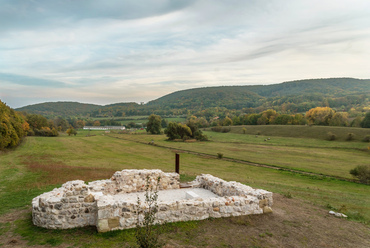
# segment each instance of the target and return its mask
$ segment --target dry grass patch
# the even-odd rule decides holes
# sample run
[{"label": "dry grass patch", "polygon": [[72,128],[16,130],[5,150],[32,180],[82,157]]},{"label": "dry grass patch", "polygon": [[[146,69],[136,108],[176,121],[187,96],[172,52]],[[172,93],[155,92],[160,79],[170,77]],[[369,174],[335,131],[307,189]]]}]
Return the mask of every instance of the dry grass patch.
[{"label": "dry grass patch", "polygon": [[75,180],[82,180],[86,182],[94,180],[98,180],[103,179],[110,178],[116,170],[110,168],[94,167],[89,167],[71,166],[67,165],[60,161],[54,161],[49,155],[44,155],[37,159],[31,156],[25,156],[23,162],[32,172],[40,173],[40,178],[36,181],[31,183],[28,187],[34,187],[41,188],[45,186],[58,184],[62,184],[68,181]]}]

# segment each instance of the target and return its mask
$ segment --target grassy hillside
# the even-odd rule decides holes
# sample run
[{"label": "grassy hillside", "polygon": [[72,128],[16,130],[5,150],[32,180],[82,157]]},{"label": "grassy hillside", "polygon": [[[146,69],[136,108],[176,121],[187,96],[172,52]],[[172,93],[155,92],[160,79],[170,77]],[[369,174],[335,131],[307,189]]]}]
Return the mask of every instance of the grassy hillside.
[{"label": "grassy hillside", "polygon": [[[222,219],[168,224],[162,237],[167,244],[175,246],[218,247],[232,246],[237,247],[279,247],[322,246],[331,247],[346,246],[367,247],[370,233],[368,227],[350,220],[368,223],[370,219],[370,186],[320,176],[306,175],[250,165],[214,158],[215,152],[223,152],[226,157],[237,158],[262,163],[277,164],[315,172],[325,171],[329,175],[343,174],[355,164],[368,161],[369,153],[355,150],[350,146],[345,150],[338,148],[320,148],[325,146],[324,141],[312,139],[308,147],[306,139],[273,138],[270,145],[263,145],[264,140],[256,140],[255,135],[244,135],[229,133],[208,133],[212,138],[211,142],[186,143],[180,142],[168,142],[163,135],[152,135],[106,134],[102,132],[94,132],[95,136],[86,137],[87,132],[80,131],[77,136],[62,135],[56,138],[38,137],[30,137],[16,150],[0,154],[0,180],[1,184],[0,197],[0,244],[10,245],[18,242],[19,247],[32,245],[69,247],[128,247],[133,244],[134,235],[132,230],[121,231],[99,234],[92,228],[84,228],[69,230],[46,230],[32,225],[29,205],[32,198],[69,180],[81,179],[87,181],[108,178],[117,170],[133,168],[160,169],[167,171],[174,171],[174,149],[181,153],[181,170],[182,178],[193,179],[196,174],[209,173],[227,180],[233,180],[274,192],[274,214],[261,216],[226,218]],[[349,215],[349,220],[337,219],[327,214],[329,210],[341,211]],[[192,150],[203,154],[197,155],[180,151]],[[362,146],[363,142],[353,142],[348,144]],[[301,162],[306,160],[317,167]],[[152,139],[156,145],[147,145]]]}]

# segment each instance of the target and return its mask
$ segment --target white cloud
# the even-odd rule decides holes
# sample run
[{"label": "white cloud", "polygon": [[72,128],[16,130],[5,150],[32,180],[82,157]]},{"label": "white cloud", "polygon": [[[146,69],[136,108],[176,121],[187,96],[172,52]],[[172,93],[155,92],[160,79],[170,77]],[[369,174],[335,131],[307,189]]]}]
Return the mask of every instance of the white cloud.
[{"label": "white cloud", "polygon": [[93,1],[55,1],[37,0],[30,2],[8,0],[0,12],[0,54],[0,72],[62,82],[67,85],[67,89],[54,90],[55,94],[39,94],[40,88],[27,88],[33,95],[27,103],[14,91],[7,88],[0,81],[0,99],[13,99],[11,106],[16,107],[45,99],[85,101],[100,103],[112,103],[118,101],[148,101],[177,90],[206,86],[274,83],[305,78],[334,77],[344,76],[349,77],[370,78],[365,64],[370,60],[370,27],[370,2],[365,0],[348,1],[344,0],[310,0],[236,1],[205,0],[193,1],[172,1],[168,0],[148,1]]}]

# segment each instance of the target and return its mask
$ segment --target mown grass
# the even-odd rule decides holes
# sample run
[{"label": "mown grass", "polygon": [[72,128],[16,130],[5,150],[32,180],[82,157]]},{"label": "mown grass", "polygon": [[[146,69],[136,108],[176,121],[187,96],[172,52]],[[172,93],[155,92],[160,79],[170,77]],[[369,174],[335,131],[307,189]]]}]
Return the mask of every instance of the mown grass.
[{"label": "mown grass", "polygon": [[[88,181],[110,177],[114,171],[132,168],[160,169],[164,171],[174,171],[175,154],[172,150],[122,139],[121,138],[136,140],[147,143],[153,139],[155,143],[216,155],[217,152],[223,152],[225,156],[248,158],[254,155],[260,160],[268,155],[255,151],[269,151],[277,162],[289,164],[301,160],[305,153],[310,153],[328,163],[322,163],[319,168],[309,167],[303,169],[317,171],[326,166],[333,176],[335,168],[340,171],[338,163],[343,163],[345,168],[357,165],[352,161],[361,161],[369,157],[369,153],[348,148],[325,148],[324,141],[310,141],[313,148],[305,146],[304,140],[291,140],[292,144],[285,138],[272,138],[269,145],[258,144],[253,135],[217,134],[209,133],[214,141],[192,143],[168,142],[163,135],[130,135],[120,134],[113,138],[102,132],[92,132],[95,136],[86,137],[87,131],[80,131],[77,136],[62,136],[54,138],[40,137],[28,137],[22,145],[14,150],[0,155],[0,215],[22,208],[30,206],[33,197],[60,185],[66,181],[80,179]],[[370,186],[317,176],[310,176],[225,161],[204,155],[200,156],[182,153],[180,157],[180,172],[182,181],[192,180],[197,174],[206,173],[228,180],[238,181],[249,185],[296,198],[324,207],[330,206],[331,209],[344,209],[351,219],[370,224]],[[133,241],[133,232],[129,230],[104,234],[97,234],[95,229],[86,228],[74,230],[48,230],[32,226],[31,217],[17,221],[15,231],[28,240],[29,245],[40,244],[57,245],[64,241],[72,246],[91,247],[104,247],[128,245]],[[6,232],[10,226],[0,225],[0,233]],[[186,230],[188,224],[179,223],[179,229]],[[294,155],[287,156],[288,152]]]},{"label": "mown grass", "polygon": [[168,147],[212,155],[217,155],[217,153],[222,153],[224,158],[232,158],[251,162],[304,171],[347,178],[353,178],[348,172],[358,165],[364,165],[368,164],[370,153],[365,147],[363,142],[353,142],[349,143],[343,142],[336,142],[337,146],[328,146],[328,141],[323,140],[296,138],[274,137],[266,141],[267,137],[265,137],[243,134],[204,132],[209,136],[211,141],[207,142],[185,143],[187,142],[173,142],[167,141],[164,135],[127,135],[122,137],[131,140],[148,142],[154,140],[155,144]]},{"label": "mown grass", "polygon": [[328,131],[336,135],[336,140],[345,141],[349,132],[354,134],[354,141],[362,141],[365,136],[370,134],[370,129],[362,128],[345,127],[325,126],[320,126],[280,125],[248,125],[246,126],[236,126],[230,127],[232,133],[244,134],[243,128],[245,128],[246,134],[257,135],[286,137],[303,138],[323,139],[327,139]]}]

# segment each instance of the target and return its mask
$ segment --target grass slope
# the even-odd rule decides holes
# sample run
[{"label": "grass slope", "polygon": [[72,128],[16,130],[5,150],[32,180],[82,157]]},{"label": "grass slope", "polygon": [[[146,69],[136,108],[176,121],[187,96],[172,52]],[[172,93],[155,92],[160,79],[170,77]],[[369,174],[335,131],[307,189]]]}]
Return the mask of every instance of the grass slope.
[{"label": "grass slope", "polygon": [[[73,230],[47,230],[33,226],[31,220],[29,206],[33,197],[60,185],[66,181],[80,179],[88,181],[110,177],[114,171],[130,168],[162,169],[164,171],[174,171],[174,150],[135,142],[138,141],[146,143],[153,139],[156,143],[181,148],[192,149],[204,152],[203,156],[181,153],[181,172],[188,180],[201,173],[209,173],[227,180],[234,180],[256,187],[261,188],[293,198],[291,203],[284,205],[285,199],[278,196],[277,212],[272,216],[271,228],[264,227],[262,223],[269,223],[269,218],[256,216],[249,219],[238,218],[215,220],[215,224],[211,221],[170,224],[163,237],[172,245],[186,245],[222,247],[232,243],[236,247],[263,247],[267,245],[279,247],[290,246],[313,245],[320,232],[314,226],[322,224],[331,228],[342,236],[339,242],[330,238],[322,241],[329,247],[356,242],[358,248],[370,237],[369,228],[348,221],[335,219],[326,223],[328,209],[336,209],[348,214],[350,219],[368,223],[370,219],[370,188],[366,185],[315,176],[309,176],[258,167],[211,158],[205,154],[214,154],[222,149],[227,156],[243,156],[244,152],[235,151],[248,146],[252,150],[249,154],[253,154],[253,146],[258,147],[258,142],[254,136],[234,134],[212,134],[213,142],[197,143],[168,142],[163,135],[130,135],[124,134],[108,135],[101,132],[93,132],[96,136],[86,137],[87,132],[82,131],[75,137],[62,136],[54,138],[40,137],[29,137],[18,149],[0,154],[0,233],[6,241],[18,235],[27,241],[18,240],[24,245],[51,245],[55,246],[67,244],[82,247],[114,247],[131,245],[133,241],[133,230],[103,234],[97,234],[94,228],[85,228]],[[275,144],[265,145],[262,150],[269,151],[276,156],[280,155],[281,164],[297,159],[312,148],[305,148],[305,140],[283,138],[274,140]],[[369,154],[364,152],[340,154],[344,149],[330,148],[330,152],[337,152],[335,156],[321,158],[328,162],[321,167],[334,168],[338,156],[347,157],[360,161]],[[302,152],[294,158],[283,156],[296,148],[297,144],[301,144]],[[221,236],[222,230],[228,230],[232,233],[239,233],[233,242],[226,236]],[[256,232],[244,235],[239,230],[249,231],[243,226],[256,226]],[[311,146],[317,146],[313,151],[319,154],[321,141],[311,141]],[[306,215],[301,212],[309,208],[317,209]],[[300,229],[312,233],[313,237],[300,233]],[[312,229],[308,228],[307,223],[316,219]],[[342,230],[354,230],[351,237]],[[341,224],[343,229],[336,229],[333,223]],[[267,156],[261,153],[256,159],[262,159]],[[353,235],[359,235],[357,241],[352,241]],[[307,166],[306,170],[317,170]],[[295,218],[294,211],[300,216]],[[214,238],[214,233],[220,234]],[[23,209],[25,217],[21,214]]]}]

